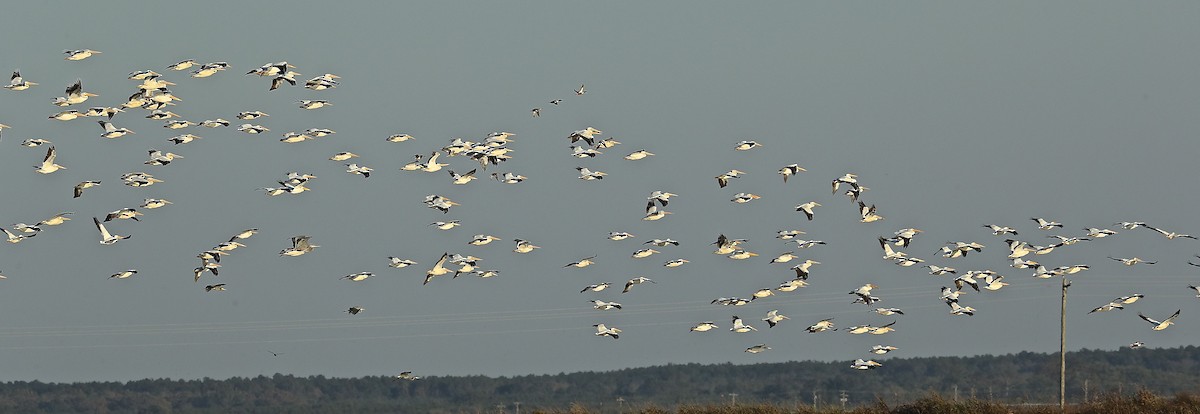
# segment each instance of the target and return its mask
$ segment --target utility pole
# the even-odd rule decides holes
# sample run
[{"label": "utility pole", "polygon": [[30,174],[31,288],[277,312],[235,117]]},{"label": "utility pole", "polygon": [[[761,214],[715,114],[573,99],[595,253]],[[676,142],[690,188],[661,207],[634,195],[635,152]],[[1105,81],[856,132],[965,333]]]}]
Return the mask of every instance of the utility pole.
[{"label": "utility pole", "polygon": [[842,411],[845,411],[845,407],[848,400],[847,392],[844,390],[840,390],[839,400],[841,404]]},{"label": "utility pole", "polygon": [[1085,379],[1083,390],[1084,392],[1084,403],[1087,403],[1089,400],[1089,385],[1090,380],[1089,379]]},{"label": "utility pole", "polygon": [[1065,276],[1062,276],[1060,326],[1060,412],[1066,413],[1065,397],[1066,383],[1065,385],[1066,371],[1065,348],[1065,336],[1066,328],[1065,323],[1067,291],[1071,284]]},{"label": "utility pole", "polygon": [[730,407],[731,405],[731,407],[736,405],[736,397],[740,394],[734,393],[725,394],[731,398]]}]

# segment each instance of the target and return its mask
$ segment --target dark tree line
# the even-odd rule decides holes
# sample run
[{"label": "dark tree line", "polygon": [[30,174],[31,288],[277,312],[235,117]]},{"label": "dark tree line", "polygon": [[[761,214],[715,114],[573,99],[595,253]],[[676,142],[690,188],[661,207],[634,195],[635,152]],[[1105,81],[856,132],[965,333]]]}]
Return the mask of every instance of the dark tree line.
[{"label": "dark tree line", "polygon": [[[495,412],[498,404],[512,409],[514,402],[521,402],[524,411],[563,410],[575,403],[603,411],[622,406],[676,407],[683,405],[727,404],[735,393],[739,403],[762,403],[811,406],[814,401],[821,406],[840,405],[839,396],[844,392],[850,405],[886,403],[899,404],[935,394],[947,398],[975,399],[1009,403],[1040,403],[1057,401],[1057,355],[1024,352],[999,356],[941,357],[884,360],[884,367],[866,372],[849,369],[849,362],[794,362],[745,365],[723,364],[712,365],[686,364],[596,372],[490,378],[481,376],[429,377],[412,382],[385,377],[337,378],[279,375],[268,377],[185,380],[150,379],[127,382],[49,383],[20,381],[0,383],[0,412],[26,413],[39,412],[137,412],[141,413],[310,412],[411,412],[454,413]],[[1200,348],[1190,346],[1182,348],[1105,351],[1085,350],[1068,354],[1068,399],[1076,402],[1110,392],[1132,394],[1140,388],[1162,395],[1200,391]]]}]

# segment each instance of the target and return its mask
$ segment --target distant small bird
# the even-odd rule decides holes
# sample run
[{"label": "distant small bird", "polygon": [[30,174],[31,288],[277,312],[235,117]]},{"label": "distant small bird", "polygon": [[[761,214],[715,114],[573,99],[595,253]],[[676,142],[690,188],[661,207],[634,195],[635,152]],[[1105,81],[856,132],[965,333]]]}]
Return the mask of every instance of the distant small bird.
[{"label": "distant small bird", "polygon": [[744,351],[753,354],[764,352],[773,349],[765,344],[760,344],[748,348]]},{"label": "distant small bird", "polygon": [[110,279],[114,278],[119,279],[123,279],[128,278],[138,273],[138,270],[134,269],[130,269],[124,271],[118,272],[110,276]]},{"label": "distant small bird", "polygon": [[81,60],[86,59],[96,54],[100,54],[102,52],[89,49],[84,49],[80,50],[64,50],[64,54],[67,54],[65,60],[77,61]]},{"label": "distant small bird", "polygon": [[800,204],[795,207],[796,211],[800,211],[804,212],[809,221],[813,220],[814,214],[813,209],[822,205],[814,201],[804,203]]},{"label": "distant small bird", "polygon": [[719,327],[713,322],[709,321],[707,322],[703,322],[696,325],[690,328],[690,332],[705,332],[709,331],[713,329],[717,329]]},{"label": "distant small bird", "polygon": [[808,171],[797,164],[789,164],[779,169],[778,173],[782,176],[785,183],[787,182],[789,177],[798,174],[798,172]]},{"label": "distant small bird", "polygon": [[744,140],[746,141],[741,141],[736,144],[735,145],[734,149],[738,151],[746,151],[755,148],[761,147],[763,145],[753,140]]},{"label": "distant small bird", "polygon": [[1156,320],[1148,317],[1140,313],[1137,315],[1142,319],[1151,324],[1154,325],[1153,330],[1158,331],[1164,330],[1174,323],[1174,320],[1179,316],[1181,311],[1177,309],[1177,311],[1167,318],[1161,321]]},{"label": "distant small bird", "polygon": [[364,311],[365,310],[363,307],[355,306],[354,307],[350,307],[346,312],[352,315],[356,315]]},{"label": "distant small bird", "polygon": [[82,196],[84,190],[90,188],[100,185],[102,181],[97,181],[87,180],[89,181],[84,181],[74,186],[73,198],[78,198]]},{"label": "distant small bird", "polygon": [[[221,284],[207,285],[205,286],[205,290],[206,292],[217,291],[225,291],[226,289],[226,284],[224,283],[219,283]],[[278,355],[277,353],[276,356]]]},{"label": "distant small bird", "polygon": [[631,279],[627,281],[622,292],[623,293],[628,293],[632,287],[632,286],[648,282],[651,283],[658,283],[646,277],[640,276]]},{"label": "distant small bird", "polygon": [[1050,230],[1054,228],[1061,228],[1063,227],[1062,223],[1051,221],[1046,220],[1042,218],[1035,217],[1030,219],[1038,223],[1038,228],[1042,230]]},{"label": "distant small bird", "polygon": [[531,113],[533,117],[539,117],[540,115],[541,109],[539,108],[532,108]]},{"label": "distant small bird", "polygon": [[617,328],[607,328],[604,323],[599,324],[593,325],[596,329],[595,336],[606,336],[614,339],[618,339],[619,335],[622,331]]},{"label": "distant small bird", "polygon": [[761,320],[768,322],[770,328],[772,328],[782,321],[790,319],[790,318],[784,315],[779,314],[777,310],[772,310],[767,313],[767,316]]}]

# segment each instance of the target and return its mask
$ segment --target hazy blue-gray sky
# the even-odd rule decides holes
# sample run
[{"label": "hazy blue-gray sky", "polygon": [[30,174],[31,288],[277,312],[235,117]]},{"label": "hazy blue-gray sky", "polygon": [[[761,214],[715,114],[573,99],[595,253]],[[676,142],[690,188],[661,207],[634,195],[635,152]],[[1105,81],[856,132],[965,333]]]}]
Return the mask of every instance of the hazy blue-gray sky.
[{"label": "hazy blue-gray sky", "polygon": [[[1003,241],[979,226],[988,222],[1016,227],[1031,244],[1048,244],[1047,234],[1081,235],[1083,229],[1134,219],[1179,232],[1200,232],[1191,212],[1197,200],[1197,122],[1200,5],[1192,2],[870,2],[684,3],[486,2],[415,4],[207,2],[179,3],[104,2],[63,7],[33,2],[1,17],[3,63],[40,85],[24,92],[0,91],[0,122],[11,126],[0,143],[0,223],[35,222],[60,211],[75,211],[74,220],[0,252],[0,380],[111,380],[246,376],[277,373],[361,376],[411,370],[420,375],[505,375],[611,369],[669,363],[852,360],[879,342],[899,347],[898,357],[1057,350],[1058,283],[1008,266]],[[1195,240],[1167,240],[1150,230],[1119,230],[1122,234],[1034,258],[1047,265],[1090,264],[1071,289],[1069,346],[1113,349],[1139,339],[1155,347],[1193,344],[1199,308],[1187,285],[1200,281],[1187,262],[1200,246]],[[162,72],[182,101],[171,109],[189,120],[229,119],[242,110],[265,110],[268,135],[248,135],[229,129],[168,130],[136,109],[113,119],[138,134],[107,141],[93,118],[52,122],[50,101],[78,77],[96,97],[79,106],[118,105],[136,89],[126,74],[143,68]],[[453,187],[447,174],[398,171],[415,154],[428,154],[456,137],[480,141],[493,130],[515,132],[513,160],[479,173],[514,171],[530,178],[517,186],[485,180]],[[999,271],[1012,285],[998,292],[969,293],[961,300],[980,311],[973,317],[951,317],[937,292],[951,280],[883,261],[875,238],[905,227],[925,229],[908,252],[933,264]],[[800,252],[819,262],[806,288],[734,308],[708,304],[719,296],[742,296],[790,279],[792,272],[767,260],[795,246],[773,238],[776,230],[796,228],[830,244]],[[304,80],[327,72],[342,76],[342,87],[320,92],[293,87],[268,92],[269,79],[242,75],[263,63],[292,62]],[[167,198],[176,204],[146,213],[141,222],[111,222],[110,229],[134,238],[103,247],[89,217],[137,205],[146,197]],[[192,283],[196,254],[251,226],[262,231],[222,262],[221,276]],[[476,255],[498,278],[442,277],[422,287],[423,272],[445,251]],[[828,193],[831,179],[856,172],[885,220],[863,225],[846,197]],[[591,125],[624,143],[589,161],[569,157],[568,133]],[[842,326],[900,321],[888,335],[806,334],[802,328],[829,316]],[[255,189],[272,185],[288,171],[314,172],[310,193],[269,198]],[[24,138],[50,138],[67,170],[46,176],[31,171],[46,150],[18,146]],[[907,311],[897,318],[876,316],[845,292],[870,281],[885,305]],[[164,67],[187,58],[230,62],[232,69],[202,80]],[[717,234],[746,239],[755,259],[737,262],[710,253]],[[646,196],[655,189],[677,193],[664,221],[641,221]],[[950,240],[979,241],[988,247],[979,255],[945,260],[932,252]],[[312,127],[333,128],[338,134],[299,144],[279,143],[280,134]],[[580,295],[582,286],[606,281],[618,284],[642,274],[660,283]],[[303,257],[279,257],[290,237],[304,233],[322,247]],[[1087,315],[1089,309],[1135,291],[1147,297],[1124,311]],[[327,156],[349,150],[377,171],[367,180]],[[128,171],[149,171],[166,182],[147,188],[122,187],[118,176]],[[656,236],[682,242],[646,260],[628,256]],[[142,166],[148,148],[169,149],[186,157],[166,167]],[[1135,313],[1161,318],[1183,308],[1177,327],[1154,333]],[[437,193],[462,203],[445,216],[422,205],[423,196]],[[761,329],[758,333],[730,334],[729,317],[737,314]],[[1066,223],[1062,232],[1041,232],[1028,219],[1037,215]],[[104,52],[83,62],[64,61],[61,50],[85,48]],[[793,162],[809,169],[784,185],[775,170]],[[712,177],[735,168],[749,173],[722,190]],[[823,203],[811,223],[792,207],[810,199]],[[334,106],[310,112],[296,108],[297,99],[329,99]],[[758,320],[772,308],[793,318],[772,329]],[[623,329],[618,341],[593,336],[595,322]],[[1160,264],[1128,268],[1106,258],[1139,256]],[[603,181],[579,181],[576,165],[610,173]],[[619,300],[621,311],[592,311],[590,299]],[[525,256],[511,252],[514,237],[543,247]],[[73,200],[70,187],[84,179],[104,182]],[[506,239],[480,248],[466,243],[480,232]],[[175,147],[165,140],[186,131],[205,138]],[[386,267],[392,254],[421,263],[405,270]],[[620,157],[641,147],[659,155],[634,163]],[[563,269],[562,265],[594,254],[596,267]],[[378,276],[355,284],[337,277],[370,270]],[[691,324],[712,320],[721,330],[689,334]],[[743,206],[728,201],[738,191],[763,197]],[[429,222],[462,219],[458,229],[438,232]],[[133,279],[110,280],[107,275],[130,267],[141,270]],[[761,141],[762,149],[735,153],[735,141]],[[459,172],[479,166],[458,156],[447,161]],[[638,235],[620,243],[603,238],[617,229]],[[741,351],[761,342],[775,349],[755,356]],[[407,132],[417,140],[390,144],[384,137]],[[660,265],[676,256],[692,262],[672,270]],[[204,283],[228,283],[227,292],[204,292]],[[367,309],[356,317],[344,313],[352,305]]]}]

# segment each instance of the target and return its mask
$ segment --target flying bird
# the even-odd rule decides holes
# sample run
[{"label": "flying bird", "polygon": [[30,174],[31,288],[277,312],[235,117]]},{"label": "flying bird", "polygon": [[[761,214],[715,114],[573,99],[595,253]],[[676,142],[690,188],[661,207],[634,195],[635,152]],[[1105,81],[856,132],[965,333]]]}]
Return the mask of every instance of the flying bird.
[{"label": "flying bird", "polygon": [[1177,311],[1167,318],[1162,321],[1159,321],[1148,317],[1140,313],[1138,315],[1140,318],[1153,325],[1154,325],[1153,330],[1158,331],[1164,330],[1174,323],[1174,321],[1180,314],[1181,310],[1177,310]]}]

